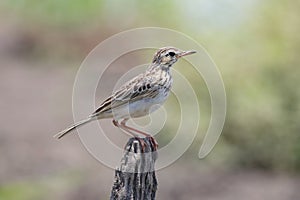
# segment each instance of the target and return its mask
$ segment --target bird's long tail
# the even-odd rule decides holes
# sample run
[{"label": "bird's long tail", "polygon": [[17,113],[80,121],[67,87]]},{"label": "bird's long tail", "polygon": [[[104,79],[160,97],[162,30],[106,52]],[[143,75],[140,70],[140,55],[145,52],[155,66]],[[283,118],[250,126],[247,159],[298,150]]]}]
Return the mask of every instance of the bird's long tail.
[{"label": "bird's long tail", "polygon": [[66,129],[60,132],[53,136],[54,138],[59,139],[61,138],[70,132],[78,127],[79,127],[85,124],[97,119],[96,117],[92,117],[92,116],[88,118],[78,122],[72,125]]}]

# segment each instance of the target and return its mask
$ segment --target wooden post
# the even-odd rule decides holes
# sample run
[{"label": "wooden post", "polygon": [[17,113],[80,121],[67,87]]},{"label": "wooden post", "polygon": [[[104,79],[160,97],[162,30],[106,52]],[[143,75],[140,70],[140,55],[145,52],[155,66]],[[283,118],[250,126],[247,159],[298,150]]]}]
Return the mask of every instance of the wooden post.
[{"label": "wooden post", "polygon": [[155,162],[157,158],[157,152],[152,150],[156,149],[155,148],[152,143],[150,138],[140,138],[145,142],[144,151],[142,151],[142,146],[138,138],[130,138],[126,145],[125,150],[123,157],[121,161],[120,167],[115,170],[115,178],[114,183],[112,188],[110,200],[155,200],[155,196],[157,188],[157,181],[155,173]]}]

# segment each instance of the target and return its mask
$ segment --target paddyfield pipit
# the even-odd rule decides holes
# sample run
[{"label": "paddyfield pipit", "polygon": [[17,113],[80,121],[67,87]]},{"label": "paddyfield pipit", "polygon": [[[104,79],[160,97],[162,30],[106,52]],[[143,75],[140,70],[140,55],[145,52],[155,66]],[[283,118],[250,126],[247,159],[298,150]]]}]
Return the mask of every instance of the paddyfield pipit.
[{"label": "paddyfield pipit", "polygon": [[[170,92],[172,84],[172,77],[170,71],[171,66],[181,57],[195,53],[197,51],[185,51],[172,47],[163,47],[156,52],[151,64],[145,72],[133,78],[122,86],[110,96],[87,118],[72,125],[54,136],[55,138],[59,139],[78,127],[92,121],[107,118],[112,118],[115,126],[135,137],[139,135],[150,137],[156,149],[158,144],[152,136],[144,132],[128,126],[125,123],[131,118],[136,118],[144,116],[155,110],[150,108],[155,105],[162,105],[166,100]],[[139,140],[143,146],[143,140]]]}]

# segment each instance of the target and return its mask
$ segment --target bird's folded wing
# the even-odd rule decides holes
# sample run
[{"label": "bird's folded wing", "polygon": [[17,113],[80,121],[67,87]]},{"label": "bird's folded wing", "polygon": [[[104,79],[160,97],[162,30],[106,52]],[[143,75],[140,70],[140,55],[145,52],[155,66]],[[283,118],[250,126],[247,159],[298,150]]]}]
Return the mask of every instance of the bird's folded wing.
[{"label": "bird's folded wing", "polygon": [[123,85],[120,89],[115,92],[102,103],[99,107],[92,115],[96,115],[99,113],[106,112],[119,107],[127,104],[133,102],[146,98],[152,98],[156,96],[159,93],[158,88],[160,86],[154,84],[150,82],[150,80],[145,79],[142,77],[136,77],[138,78],[134,79],[127,83]]}]

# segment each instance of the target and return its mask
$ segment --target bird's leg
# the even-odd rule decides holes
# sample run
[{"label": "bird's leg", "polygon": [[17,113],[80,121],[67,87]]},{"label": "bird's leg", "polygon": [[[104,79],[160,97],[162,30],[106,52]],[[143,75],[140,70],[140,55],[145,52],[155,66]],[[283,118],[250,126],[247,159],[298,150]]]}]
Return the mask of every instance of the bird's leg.
[{"label": "bird's leg", "polygon": [[125,128],[132,131],[136,132],[143,135],[147,137],[153,137],[151,135],[136,129],[128,126],[127,127],[126,123],[128,120],[129,119],[125,119],[121,121],[120,125]]},{"label": "bird's leg", "polygon": [[129,119],[125,119],[121,121],[120,125],[127,130],[133,131],[143,135],[150,138],[151,141],[155,149],[156,151],[158,147],[158,144],[154,137],[149,134],[136,129],[128,126],[127,127],[126,123],[128,120]]},{"label": "bird's leg", "polygon": [[112,120],[112,121],[114,125],[122,130],[124,131],[122,132],[124,132],[130,136],[132,136],[136,138],[137,136],[138,138],[138,135],[128,130],[127,130],[123,127],[121,125],[117,120]]},{"label": "bird's leg", "polygon": [[[137,134],[136,134],[124,127],[123,126],[121,122],[121,125],[118,121],[114,120],[112,121],[114,125],[122,130],[127,134],[132,136],[137,139],[140,143],[142,148],[142,152],[144,152],[145,146],[146,145],[144,141],[144,140],[137,136]],[[127,118],[126,122],[128,120]]]}]

